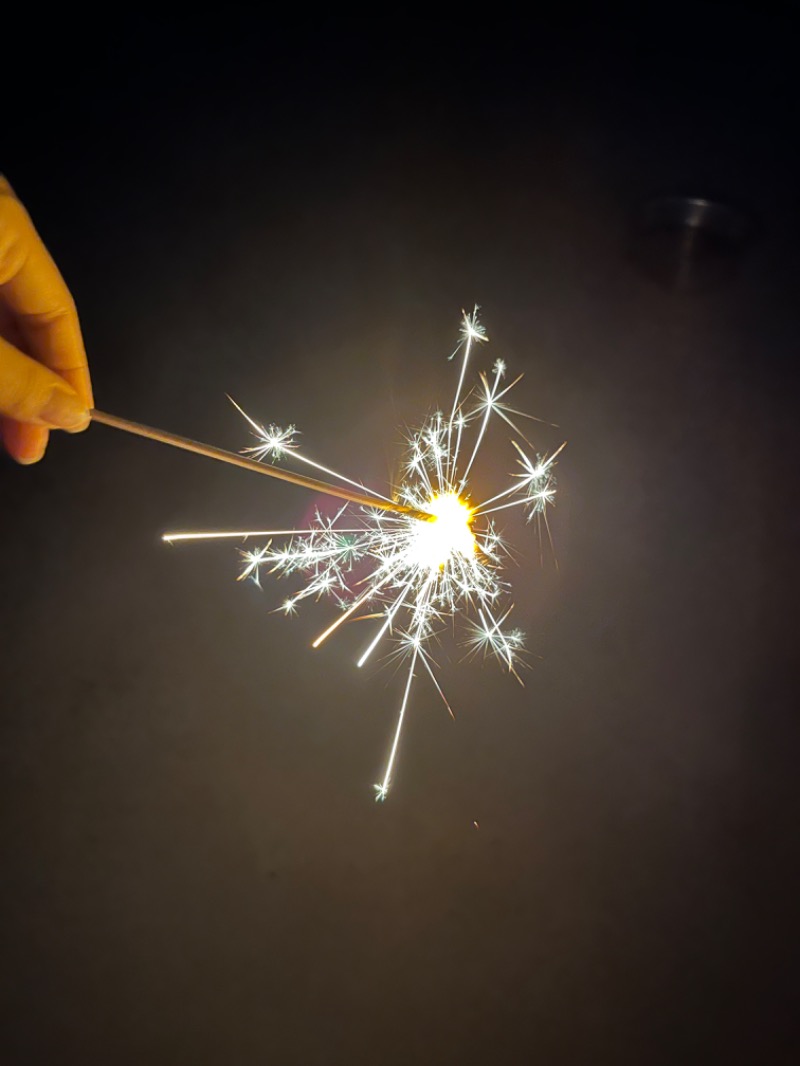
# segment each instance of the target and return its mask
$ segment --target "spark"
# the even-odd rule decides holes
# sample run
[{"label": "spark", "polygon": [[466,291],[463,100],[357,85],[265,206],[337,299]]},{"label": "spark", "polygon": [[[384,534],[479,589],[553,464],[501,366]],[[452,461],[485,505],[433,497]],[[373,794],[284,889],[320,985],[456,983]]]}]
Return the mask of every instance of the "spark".
[{"label": "spark", "polygon": [[[462,355],[457,385],[449,416],[437,411],[407,437],[403,476],[389,496],[368,490],[375,499],[400,502],[432,519],[347,503],[331,518],[318,512],[305,528],[166,533],[162,539],[170,543],[257,538],[264,543],[255,549],[239,548],[243,563],[238,580],[249,579],[260,585],[262,574],[301,579],[299,586],[276,610],[292,617],[304,599],[332,599],[341,611],[311,644],[316,649],[347,622],[370,619],[378,623],[356,661],[360,668],[384,645],[392,658],[406,665],[406,678],[392,741],[381,780],[374,786],[376,801],[385,800],[393,780],[415,678],[427,675],[451,716],[453,712],[438,679],[430,650],[454,624],[462,624],[467,657],[494,658],[521,683],[525,641],[522,630],[506,626],[513,607],[504,571],[510,550],[492,515],[519,506],[529,521],[543,519],[548,533],[546,510],[553,504],[556,490],[554,467],[564,444],[549,456],[538,454],[516,424],[516,418],[534,418],[508,405],[506,398],[522,376],[504,385],[507,368],[502,358],[494,361],[491,378],[481,371],[478,390],[465,386],[476,347],[489,341],[476,308],[470,313],[463,312],[459,345],[449,358]],[[518,469],[504,488],[477,505],[470,501],[469,480],[492,422],[502,422],[510,431]],[[259,424],[229,397],[254,434],[257,442],[244,450],[260,460],[301,462],[364,491],[363,485],[321,464],[301,450],[295,425]]]}]

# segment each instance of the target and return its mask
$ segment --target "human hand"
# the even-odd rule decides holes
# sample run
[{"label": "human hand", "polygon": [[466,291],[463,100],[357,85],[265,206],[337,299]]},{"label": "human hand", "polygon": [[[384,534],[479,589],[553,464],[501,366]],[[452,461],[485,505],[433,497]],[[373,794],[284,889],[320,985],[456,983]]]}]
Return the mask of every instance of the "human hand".
[{"label": "human hand", "polygon": [[8,183],[0,174],[0,424],[4,446],[11,456],[24,465],[36,462],[44,455],[51,427],[78,433],[89,425],[93,400],[89,371],[74,302],[67,287],[26,212]]}]

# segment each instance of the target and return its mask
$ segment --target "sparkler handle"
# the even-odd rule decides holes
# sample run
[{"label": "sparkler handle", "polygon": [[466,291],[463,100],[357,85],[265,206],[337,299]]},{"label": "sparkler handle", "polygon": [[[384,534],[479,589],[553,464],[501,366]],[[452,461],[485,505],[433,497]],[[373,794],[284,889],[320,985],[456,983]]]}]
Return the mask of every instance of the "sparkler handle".
[{"label": "sparkler handle", "polygon": [[140,423],[119,417],[93,408],[91,415],[93,421],[135,435],[236,466],[254,472],[289,482],[316,492],[332,496],[367,507],[371,507],[403,514],[424,521],[433,521],[433,516],[402,504],[375,498],[348,488],[336,486],[301,474],[256,461],[241,455]]}]

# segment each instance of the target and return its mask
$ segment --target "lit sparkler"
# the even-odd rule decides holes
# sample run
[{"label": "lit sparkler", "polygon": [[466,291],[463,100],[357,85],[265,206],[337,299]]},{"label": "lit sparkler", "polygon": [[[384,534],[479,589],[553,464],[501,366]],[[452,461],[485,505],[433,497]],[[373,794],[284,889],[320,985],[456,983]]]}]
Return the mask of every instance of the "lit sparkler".
[{"label": "lit sparkler", "polygon": [[[408,664],[402,699],[382,781],[375,785],[376,799],[384,800],[394,776],[399,745],[417,672],[427,675],[452,716],[452,711],[437,677],[431,648],[448,623],[462,621],[467,655],[492,656],[519,681],[525,640],[521,630],[505,626],[511,611],[510,588],[502,573],[509,553],[493,515],[508,508],[522,508],[529,521],[543,522],[550,539],[546,512],[555,497],[554,466],[564,444],[549,456],[528,454],[533,447],[517,425],[518,418],[534,418],[510,406],[507,398],[522,376],[505,385],[506,364],[497,359],[490,376],[480,372],[478,388],[466,389],[467,370],[476,347],[489,340],[475,310],[463,315],[460,342],[451,358],[461,354],[459,379],[449,416],[438,411],[408,437],[403,479],[391,498],[369,490],[376,506],[346,504],[331,518],[318,512],[309,528],[169,533],[162,539],[171,542],[234,538],[264,538],[262,546],[240,550],[243,561],[239,578],[260,582],[262,573],[300,577],[303,581],[278,609],[291,616],[305,599],[333,598],[341,612],[312,643],[316,649],[344,623],[365,617],[378,622],[357,663],[361,668],[385,641],[392,642],[393,655]],[[470,501],[469,478],[492,419],[499,419],[510,427],[519,470],[504,489],[477,505]],[[258,443],[244,451],[260,460],[285,458],[304,463],[366,494],[364,486],[313,460],[299,449],[295,427],[262,426],[231,400],[249,424]],[[406,513],[385,509],[380,500],[395,508],[401,503]]]}]

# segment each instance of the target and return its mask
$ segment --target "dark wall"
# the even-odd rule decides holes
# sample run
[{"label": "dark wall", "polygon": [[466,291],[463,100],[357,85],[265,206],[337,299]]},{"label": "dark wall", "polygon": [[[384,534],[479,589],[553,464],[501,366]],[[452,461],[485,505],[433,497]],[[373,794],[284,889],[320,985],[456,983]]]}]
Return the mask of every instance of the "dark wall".
[{"label": "dark wall", "polygon": [[[490,664],[443,667],[456,722],[423,684],[411,711],[395,789],[382,807],[370,795],[389,742],[402,681],[390,667],[356,670],[357,632],[312,653],[309,644],[331,612],[311,602],[294,621],[272,614],[287,586],[237,584],[238,556],[230,546],[165,548],[163,529],[303,522],[315,502],[303,492],[95,426],[79,438],[54,439],[44,463],[28,470],[0,461],[0,937],[0,1059],[2,1063],[636,1063],[797,1061],[792,1005],[797,718],[789,665],[794,656],[795,424],[798,265],[796,23],[760,8],[707,5],[584,19],[576,9],[526,26],[465,13],[438,27],[397,10],[374,26],[309,15],[297,23],[205,21],[14,27],[7,32],[0,165],[28,206],[78,300],[99,407],[237,450],[248,441],[226,391],[264,421],[295,422],[321,460],[380,486],[397,459],[398,431],[452,394],[451,352],[461,308],[481,303],[494,357],[525,373],[520,404],[561,429],[540,428],[542,448],[567,439],[552,526],[558,565],[518,532],[517,622],[528,631],[532,666],[524,690]],[[649,199],[667,193],[716,197],[744,212],[754,232],[713,285],[661,285],[642,268],[635,222]]]}]

